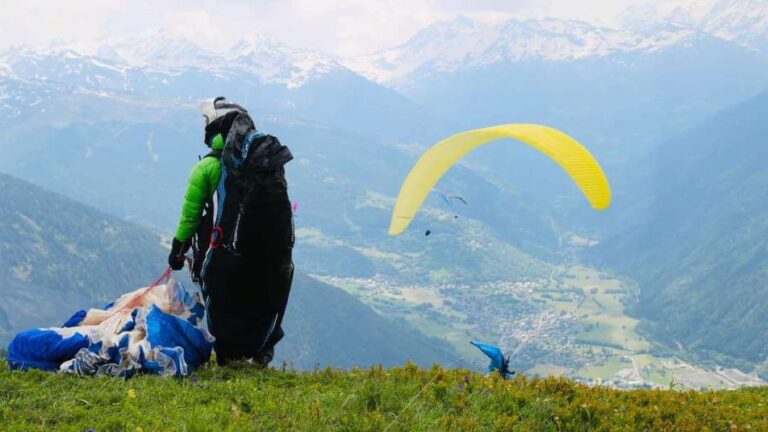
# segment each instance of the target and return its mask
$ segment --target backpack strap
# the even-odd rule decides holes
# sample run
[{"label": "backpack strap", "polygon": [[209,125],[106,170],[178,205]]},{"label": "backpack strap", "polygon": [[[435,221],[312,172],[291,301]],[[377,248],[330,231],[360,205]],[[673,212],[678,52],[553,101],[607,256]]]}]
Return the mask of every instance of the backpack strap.
[{"label": "backpack strap", "polygon": [[209,153],[204,156],[203,155],[203,159],[209,157],[214,157],[220,159],[222,154],[222,151],[218,150],[211,150]]}]

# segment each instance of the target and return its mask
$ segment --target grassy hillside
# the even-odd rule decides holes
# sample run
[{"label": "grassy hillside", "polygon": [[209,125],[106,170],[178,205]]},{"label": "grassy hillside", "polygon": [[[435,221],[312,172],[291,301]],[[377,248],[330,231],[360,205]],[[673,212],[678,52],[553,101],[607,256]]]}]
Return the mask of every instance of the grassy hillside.
[{"label": "grassy hillside", "polygon": [[[161,244],[160,235],[134,224],[126,222],[8,175],[0,174],[0,272],[5,276],[0,287],[0,343],[5,344],[17,332],[34,327],[58,326],[76,310],[101,306],[119,295],[149,284],[166,265],[167,250]],[[331,364],[338,367],[375,364],[394,365],[410,360],[423,365],[439,362],[454,364],[459,361],[447,343],[427,337],[413,329],[381,316],[349,294],[302,274],[299,265],[285,321],[287,336],[277,349],[278,358],[298,368],[309,368]],[[183,278],[185,273],[177,272],[175,276]]]},{"label": "grassy hillside", "polygon": [[141,376],[127,381],[107,378],[81,379],[73,376],[34,372],[8,372],[5,363],[0,361],[0,421],[5,431],[221,431],[280,430],[419,431],[509,431],[522,430],[549,431],[752,430],[766,430],[768,426],[768,388],[724,392],[620,391],[582,386],[563,379],[530,379],[523,377],[505,381],[495,376],[484,376],[458,369],[433,368],[425,370],[412,366],[390,369],[375,368],[345,372],[327,369],[308,372],[209,367],[185,379],[165,379],[149,376]]}]

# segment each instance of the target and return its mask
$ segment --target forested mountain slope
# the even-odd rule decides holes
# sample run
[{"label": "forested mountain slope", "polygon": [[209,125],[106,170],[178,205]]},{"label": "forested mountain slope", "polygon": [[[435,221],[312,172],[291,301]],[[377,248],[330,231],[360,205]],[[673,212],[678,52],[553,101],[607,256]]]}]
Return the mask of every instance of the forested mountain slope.
[{"label": "forested mountain slope", "polygon": [[751,363],[762,363],[768,354],[768,297],[764,294],[768,283],[768,124],[768,92],[717,115],[698,127],[658,148],[649,164],[657,167],[646,181],[652,182],[647,192],[654,197],[628,219],[641,219],[645,221],[630,232],[606,242],[605,254],[619,268],[626,269],[639,280],[641,291],[635,312],[648,320],[642,326],[657,339],[674,348],[682,347],[710,358],[717,358],[720,354]]}]

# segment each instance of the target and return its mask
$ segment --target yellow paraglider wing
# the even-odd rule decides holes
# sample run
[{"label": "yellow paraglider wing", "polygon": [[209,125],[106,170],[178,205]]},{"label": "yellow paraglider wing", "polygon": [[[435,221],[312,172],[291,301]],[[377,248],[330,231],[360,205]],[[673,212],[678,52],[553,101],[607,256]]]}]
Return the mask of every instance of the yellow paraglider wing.
[{"label": "yellow paraglider wing", "polygon": [[498,139],[507,138],[514,138],[532,147],[548,156],[567,172],[583,193],[593,208],[600,210],[607,209],[611,200],[611,191],[607,180],[600,166],[590,152],[574,139],[564,133],[549,127],[532,124],[508,124],[461,132],[440,142],[424,153],[409,173],[402,186],[395,205],[389,230],[390,235],[399,235],[408,226],[428,194],[452,165],[477,147]]}]

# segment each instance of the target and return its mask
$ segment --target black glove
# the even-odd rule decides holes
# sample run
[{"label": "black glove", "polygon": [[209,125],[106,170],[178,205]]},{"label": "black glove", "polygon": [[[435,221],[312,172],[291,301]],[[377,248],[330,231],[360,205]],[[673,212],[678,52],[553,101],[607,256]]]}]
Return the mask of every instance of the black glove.
[{"label": "black glove", "polygon": [[169,266],[174,270],[179,270],[183,268],[185,261],[185,255],[190,246],[190,242],[181,242],[174,237],[172,243],[172,247],[168,259]]}]

